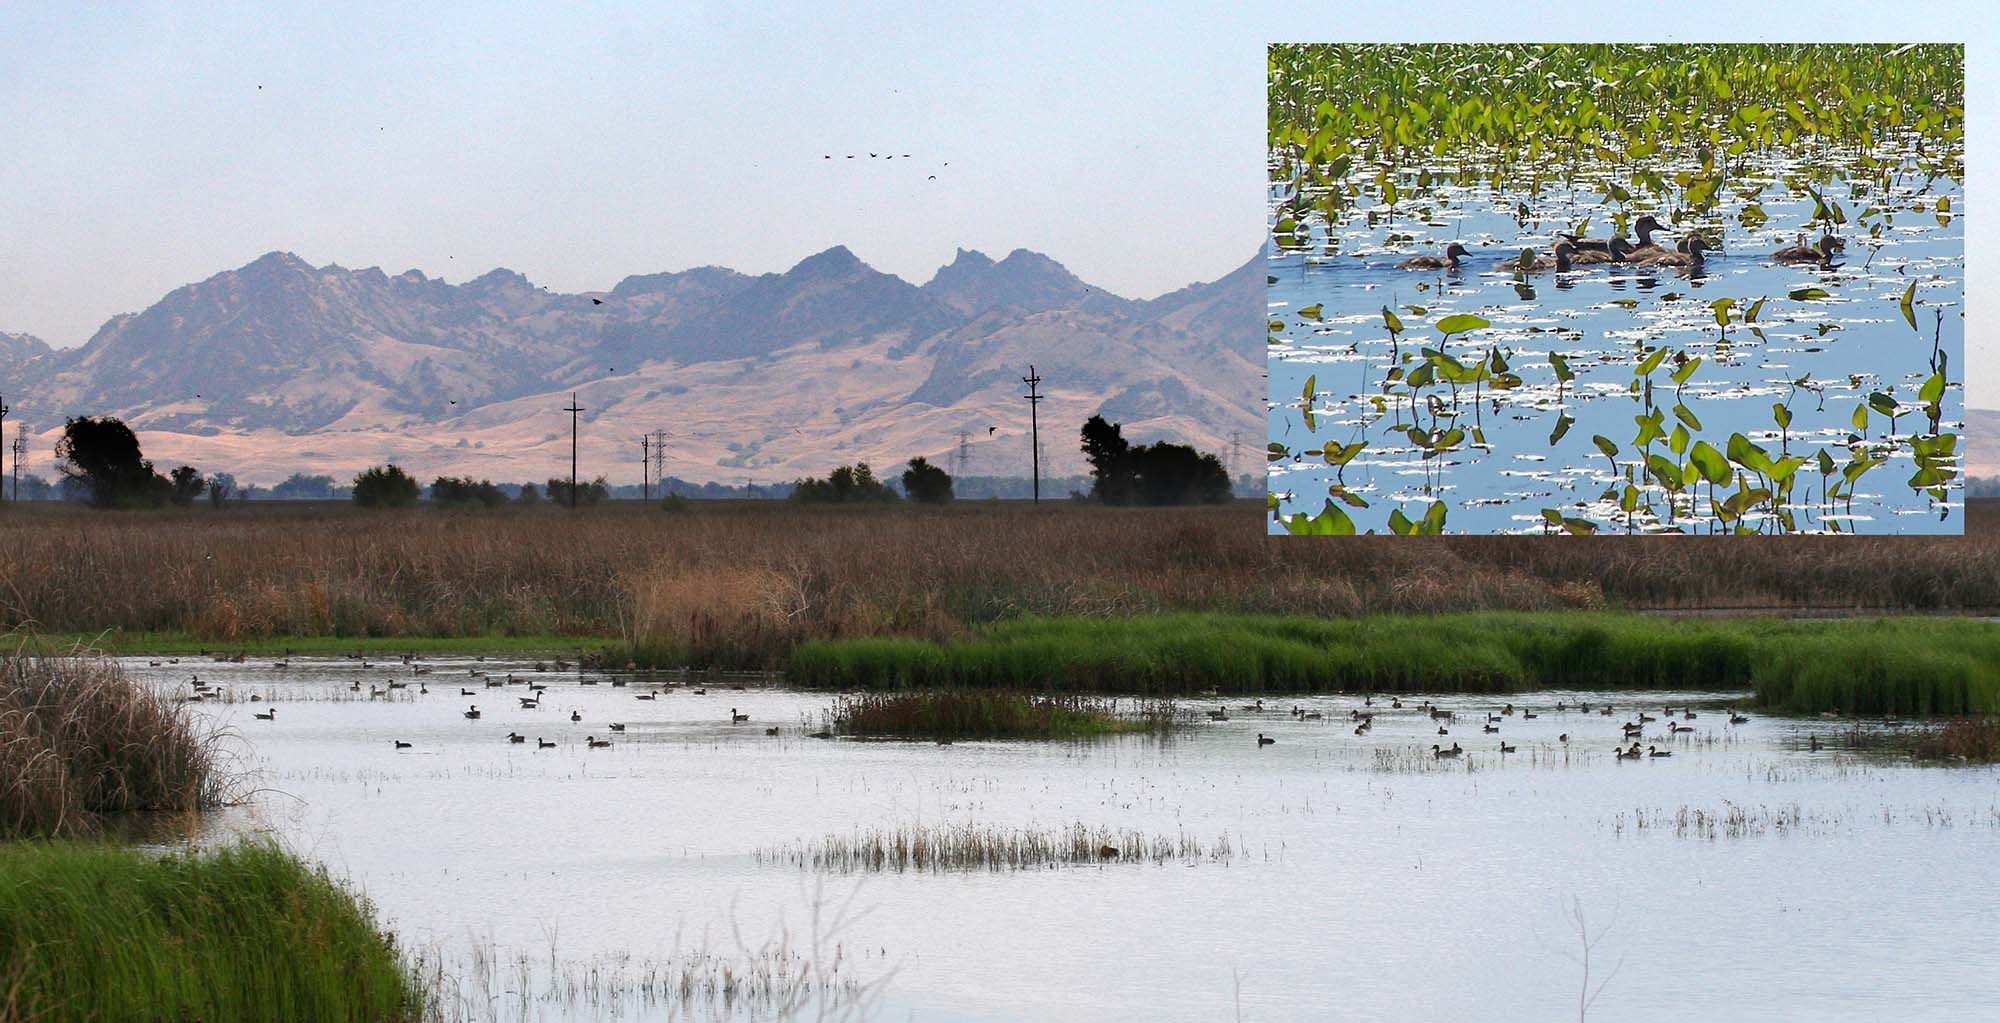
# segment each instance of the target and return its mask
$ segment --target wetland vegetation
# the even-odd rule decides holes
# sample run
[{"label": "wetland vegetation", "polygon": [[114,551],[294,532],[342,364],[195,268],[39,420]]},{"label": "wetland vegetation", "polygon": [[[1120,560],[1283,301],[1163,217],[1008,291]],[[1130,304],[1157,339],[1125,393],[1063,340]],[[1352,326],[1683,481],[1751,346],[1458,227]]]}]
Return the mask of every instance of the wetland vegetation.
[{"label": "wetland vegetation", "polygon": [[1240,854],[1227,834],[1207,842],[1184,831],[1171,835],[1078,823],[1060,829],[1006,828],[967,823],[918,825],[871,829],[758,852],[759,862],[796,865],[802,869],[838,873],[873,871],[1021,870],[1047,867],[1115,863],[1188,864],[1229,861]]},{"label": "wetland vegetation", "polygon": [[[1958,532],[1963,489],[1963,51],[1960,46],[1534,45],[1274,45],[1270,57],[1270,531],[1281,533],[1747,533]],[[1495,252],[1552,251],[1529,268],[1496,262]],[[1649,238],[1656,229],[1675,236],[1673,250]],[[1424,256],[1452,245],[1450,262]]]},{"label": "wetland vegetation", "polygon": [[1163,735],[1190,722],[1171,702],[1141,700],[1124,709],[1116,700],[1091,699],[1070,694],[1044,695],[1010,689],[937,688],[903,692],[873,692],[843,697],[824,716],[823,734],[871,738],[923,739],[940,741],[990,739],[1080,739],[1119,734]]}]

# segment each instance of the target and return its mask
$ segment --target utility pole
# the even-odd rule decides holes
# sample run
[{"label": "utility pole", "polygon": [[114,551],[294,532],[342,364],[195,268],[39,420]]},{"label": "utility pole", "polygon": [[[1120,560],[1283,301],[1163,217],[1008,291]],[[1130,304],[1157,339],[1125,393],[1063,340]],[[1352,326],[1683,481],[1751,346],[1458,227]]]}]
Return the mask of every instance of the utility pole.
[{"label": "utility pole", "polygon": [[651,434],[643,434],[641,439],[642,445],[642,494],[645,501],[650,504],[650,454]]},{"label": "utility pole", "polygon": [[[19,502],[18,488],[21,469],[21,464],[25,457],[27,446],[25,434],[25,426],[17,424],[16,438],[12,443],[12,449],[14,457],[12,468],[13,479],[12,492],[12,500]],[[4,440],[4,434],[0,434],[0,440]]]},{"label": "utility pole", "polygon": [[1039,501],[1039,462],[1040,448],[1039,441],[1037,407],[1042,397],[1038,392],[1038,386],[1042,379],[1031,363],[1029,375],[1021,379],[1028,385],[1029,393],[1023,396],[1029,401],[1031,413],[1031,443],[1033,474],[1033,502],[1038,505]]},{"label": "utility pole", "polygon": [[[4,442],[5,437],[4,422],[7,413],[11,409],[4,403],[4,395],[0,395],[0,442]],[[18,477],[18,460],[16,474]],[[16,493],[18,490],[18,486],[16,486]]]},{"label": "utility pole", "polygon": [[577,449],[578,415],[583,409],[577,401],[577,394],[573,392],[571,405],[563,410],[572,414],[572,460],[569,483],[570,506],[572,511],[577,507]]}]

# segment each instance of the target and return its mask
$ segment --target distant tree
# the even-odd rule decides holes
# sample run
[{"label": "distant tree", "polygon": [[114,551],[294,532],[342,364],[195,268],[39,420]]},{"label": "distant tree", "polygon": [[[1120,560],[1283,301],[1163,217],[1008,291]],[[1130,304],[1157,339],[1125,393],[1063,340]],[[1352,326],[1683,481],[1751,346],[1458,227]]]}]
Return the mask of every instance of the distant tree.
[{"label": "distant tree", "polygon": [[296,472],[270,489],[270,497],[283,500],[328,499],[335,497],[335,479],[329,475],[311,475],[301,472]]},{"label": "distant tree", "polygon": [[[594,505],[608,498],[610,488],[605,478],[601,476],[587,483],[578,483],[575,488],[575,505],[580,507]],[[546,491],[551,502],[567,507],[572,506],[571,493],[571,486],[568,480],[552,478],[546,481]]]},{"label": "distant tree", "polygon": [[207,486],[207,482],[195,468],[183,465],[173,470],[169,477],[170,487],[169,499],[176,505],[182,507],[189,507]]},{"label": "distant tree", "polygon": [[1127,460],[1131,448],[1122,435],[1122,425],[1107,422],[1101,415],[1094,415],[1083,426],[1081,432],[1081,449],[1091,467],[1093,482],[1091,495],[1104,504],[1129,504],[1132,492],[1132,470]]},{"label": "distant tree", "polygon": [[37,474],[27,474],[20,477],[18,483],[10,486],[15,499],[27,501],[46,501],[55,499],[55,488],[43,477]]},{"label": "distant tree", "polygon": [[1161,442],[1131,447],[1122,436],[1122,427],[1094,415],[1082,428],[1082,451],[1092,467],[1092,497],[1105,504],[1169,505],[1228,502],[1232,487],[1226,470],[1215,455],[1201,452],[1189,446]]},{"label": "distant tree", "polygon": [[421,489],[417,481],[396,465],[388,464],[367,469],[355,477],[352,492],[353,503],[363,507],[410,507],[417,503]]},{"label": "distant tree", "polygon": [[67,489],[86,498],[94,506],[99,508],[157,506],[165,502],[172,485],[154,471],[152,463],[144,458],[135,434],[121,421],[112,417],[76,417],[68,419],[55,450]]},{"label": "distant tree", "polygon": [[430,499],[436,503],[457,506],[474,506],[492,508],[505,505],[509,501],[506,493],[486,479],[475,481],[470,478],[439,477],[430,486]]},{"label": "distant tree", "polygon": [[827,479],[807,478],[796,481],[789,499],[805,503],[884,503],[898,500],[896,493],[873,476],[872,470],[865,461],[851,466],[842,466],[832,471]]},{"label": "distant tree", "polygon": [[527,506],[542,504],[542,494],[533,483],[526,483],[521,486],[517,499],[520,504]]},{"label": "distant tree", "polygon": [[901,477],[904,491],[913,501],[926,504],[944,504],[953,500],[953,481],[948,473],[919,456],[910,460],[908,467]]},{"label": "distant tree", "polygon": [[207,481],[207,493],[211,503],[215,508],[220,509],[224,507],[232,492],[236,490],[237,484],[232,474],[225,472],[217,472],[210,475]]}]

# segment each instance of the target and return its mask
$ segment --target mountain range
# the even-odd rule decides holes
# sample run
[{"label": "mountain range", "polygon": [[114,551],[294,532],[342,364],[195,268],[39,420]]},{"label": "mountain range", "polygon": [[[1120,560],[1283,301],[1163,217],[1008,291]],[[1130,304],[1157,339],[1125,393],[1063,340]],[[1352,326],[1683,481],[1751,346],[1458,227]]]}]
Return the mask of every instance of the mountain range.
[{"label": "mountain range", "polygon": [[456,284],[411,271],[316,266],[282,251],[174,290],[143,311],[115,316],[79,348],[54,348],[31,336],[0,333],[0,389],[32,436],[27,471],[47,472],[56,433],[67,415],[115,414],[134,426],[153,461],[231,472],[244,482],[268,483],[300,470],[345,476],[381,461],[396,461],[421,477],[466,474],[498,480],[535,480],[568,472],[572,393],[579,412],[579,473],[637,482],[641,434],[665,430],[670,475],[727,482],[788,480],[863,459],[886,471],[919,454],[971,473],[1026,476],[1030,468],[1029,410],[1022,378],[1033,364],[1046,399],[1038,406],[1045,476],[1082,471],[1076,429],[1093,413],[1121,422],[1132,440],[1170,439],[1234,457],[1233,472],[1251,472],[1262,420],[1262,282],[1258,258],[1223,277],[1148,300],[1126,299],[1082,281],[1050,257],[1021,248],[998,260],[965,249],[921,286],[877,270],[838,245],[778,273],[751,275],[713,266],[627,277],[605,292],[557,293],[505,268]]}]

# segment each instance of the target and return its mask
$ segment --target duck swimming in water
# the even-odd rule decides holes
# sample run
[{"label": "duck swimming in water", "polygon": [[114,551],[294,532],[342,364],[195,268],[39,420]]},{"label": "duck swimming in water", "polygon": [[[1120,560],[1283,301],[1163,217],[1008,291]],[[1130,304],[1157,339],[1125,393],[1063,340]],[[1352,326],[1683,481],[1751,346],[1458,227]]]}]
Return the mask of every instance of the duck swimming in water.
[{"label": "duck swimming in water", "polygon": [[1704,256],[1707,246],[1698,234],[1687,239],[1685,251],[1657,249],[1641,251],[1630,257],[1630,262],[1644,265],[1698,268],[1704,266]]},{"label": "duck swimming in water", "polygon": [[1570,254],[1574,249],[1568,242],[1564,242],[1555,247],[1553,259],[1538,256],[1532,248],[1523,248],[1517,257],[1496,264],[1497,269],[1518,273],[1529,273],[1553,271],[1566,273],[1570,268]]},{"label": "duck swimming in water", "polygon": [[1399,269],[1419,270],[1458,269],[1460,258],[1470,254],[1461,243],[1453,242],[1448,245],[1443,256],[1425,254],[1412,257],[1397,264]]},{"label": "duck swimming in water", "polygon": [[[1599,252],[1609,254],[1615,244],[1621,240],[1621,235],[1603,239],[1582,238],[1570,232],[1557,232],[1560,236],[1571,242],[1580,253]],[[1636,250],[1661,248],[1651,239],[1652,232],[1666,230],[1651,214],[1640,217],[1633,225],[1633,230],[1640,240],[1635,247],[1628,240],[1627,245]]]},{"label": "duck swimming in water", "polygon": [[1834,260],[1836,252],[1845,247],[1843,241],[1832,234],[1824,234],[1814,246],[1797,244],[1779,249],[1773,253],[1771,258],[1776,262],[1800,264],[1807,263],[1828,264]]},{"label": "duck swimming in water", "polygon": [[[1594,265],[1627,262],[1636,250],[1635,246],[1628,240],[1622,237],[1611,238],[1609,249],[1595,250],[1576,250],[1569,252],[1568,258],[1571,263],[1578,265]],[[1558,246],[1558,254],[1562,255],[1562,246]],[[1564,246],[1572,244],[1565,241]]]}]

